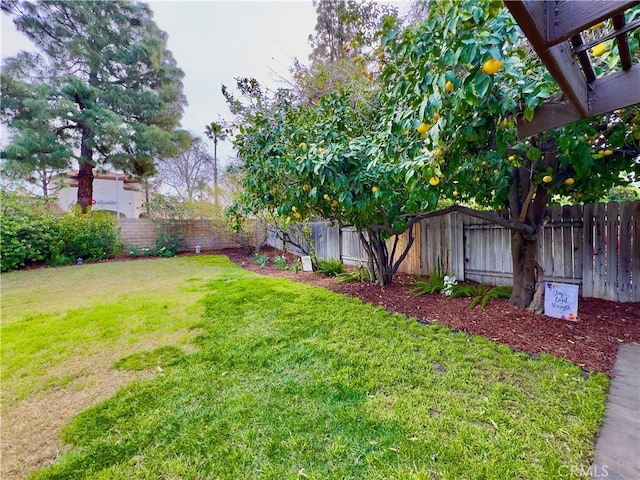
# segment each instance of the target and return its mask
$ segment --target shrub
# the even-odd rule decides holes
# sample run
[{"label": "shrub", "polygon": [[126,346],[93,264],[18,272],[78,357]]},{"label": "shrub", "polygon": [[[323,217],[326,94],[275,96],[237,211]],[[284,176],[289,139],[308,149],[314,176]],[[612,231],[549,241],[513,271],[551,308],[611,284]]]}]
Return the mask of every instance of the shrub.
[{"label": "shrub", "polygon": [[24,195],[18,193],[1,191],[0,196],[1,207],[0,224],[0,230],[2,234],[2,240],[0,244],[0,265],[2,271],[14,270],[30,264],[45,261],[51,256],[51,245],[58,239],[57,222],[59,216],[48,210],[48,204],[46,199]]},{"label": "shrub", "polygon": [[105,212],[98,211],[94,212],[82,213],[79,207],[74,207],[70,212],[62,216],[58,224],[58,239],[52,247],[51,261],[59,262],[66,258],[69,264],[79,257],[86,261],[96,261],[106,259],[119,253],[122,247],[119,237],[120,228],[115,217]]},{"label": "shrub", "polygon": [[345,268],[342,262],[338,259],[325,259],[317,261],[317,272],[324,275],[331,277],[335,277],[338,275],[346,272]]}]

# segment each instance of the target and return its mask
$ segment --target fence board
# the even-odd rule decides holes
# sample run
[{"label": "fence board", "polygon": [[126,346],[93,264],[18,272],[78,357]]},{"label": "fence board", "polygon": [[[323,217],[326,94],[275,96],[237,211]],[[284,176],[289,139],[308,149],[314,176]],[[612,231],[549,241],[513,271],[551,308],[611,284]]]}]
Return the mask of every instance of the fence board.
[{"label": "fence board", "polygon": [[619,208],[620,204],[615,202],[611,202],[606,205],[607,225],[605,241],[606,247],[606,258],[607,262],[606,269],[607,273],[606,278],[606,298],[612,300],[616,300],[617,296],[618,276],[618,260],[619,222]]},{"label": "fence board", "polygon": [[582,237],[584,228],[582,220],[583,216],[582,211],[582,207],[578,205],[574,205],[570,207],[572,223],[571,221],[572,249],[571,256],[572,254],[573,273],[572,277],[580,283],[582,283],[583,271],[583,256],[582,247],[583,249]]},{"label": "fence board", "polygon": [[630,301],[640,301],[640,201],[638,201],[633,204],[632,211],[633,209],[632,233],[630,236],[632,240],[631,249],[631,274],[632,290],[630,296]]},{"label": "fence board", "polygon": [[561,207],[559,212],[562,226],[560,233],[562,237],[562,260],[561,264],[563,268],[562,275],[566,278],[574,278],[573,261],[573,239],[571,227],[572,221],[572,215],[571,206],[566,205]]},{"label": "fence board", "polygon": [[595,205],[594,212],[594,258],[593,283],[594,295],[601,298],[606,296],[606,277],[607,273],[606,268],[606,209],[604,204],[599,203]]},{"label": "fence board", "polygon": [[631,202],[625,202],[620,205],[619,236],[618,277],[617,300],[621,302],[627,302],[631,300],[632,288],[632,261],[631,257],[632,247],[632,238],[633,206]]},{"label": "fence board", "polygon": [[583,273],[582,278],[583,296],[592,297],[594,296],[594,285],[593,280],[594,266],[594,220],[593,216],[594,212],[594,205],[589,204],[583,206],[583,244],[582,253]]}]

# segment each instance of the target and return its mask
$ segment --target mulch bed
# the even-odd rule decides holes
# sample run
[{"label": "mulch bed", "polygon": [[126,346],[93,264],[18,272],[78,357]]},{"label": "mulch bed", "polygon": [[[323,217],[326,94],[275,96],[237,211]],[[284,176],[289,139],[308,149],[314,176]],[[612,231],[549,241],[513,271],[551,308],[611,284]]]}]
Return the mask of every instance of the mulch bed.
[{"label": "mulch bed", "polygon": [[[534,354],[547,353],[570,360],[586,370],[602,372],[611,377],[618,346],[622,343],[640,342],[640,303],[618,303],[594,298],[579,298],[578,322],[570,322],[533,314],[510,306],[506,299],[492,299],[484,310],[479,307],[469,309],[470,298],[449,299],[439,294],[415,297],[408,291],[415,277],[404,274],[395,274],[393,284],[383,287],[368,283],[350,282],[339,284],[334,279],[310,272],[293,272],[276,269],[271,263],[265,267],[260,267],[240,249],[227,249],[216,252],[226,255],[235,263],[246,269],[265,275],[283,277],[308,284],[324,287],[336,292],[359,298],[364,302],[382,306],[390,311],[405,314],[423,322],[435,322],[474,335],[479,335],[509,346],[513,349]],[[261,251],[270,258],[283,252],[267,248]]]}]

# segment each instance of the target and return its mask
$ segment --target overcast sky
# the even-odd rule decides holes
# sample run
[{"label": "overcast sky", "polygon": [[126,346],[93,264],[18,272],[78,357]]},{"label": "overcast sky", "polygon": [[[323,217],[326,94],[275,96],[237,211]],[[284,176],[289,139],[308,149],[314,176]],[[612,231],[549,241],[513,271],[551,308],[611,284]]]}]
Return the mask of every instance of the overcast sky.
[{"label": "overcast sky", "polygon": [[[272,88],[278,87],[281,77],[289,78],[289,69],[295,57],[306,63],[310,52],[308,37],[315,30],[316,14],[311,1],[225,1],[207,0],[193,1],[158,0],[147,2],[154,12],[154,18],[159,27],[169,34],[168,45],[175,57],[179,66],[185,73],[184,90],[188,103],[182,121],[182,127],[202,136],[205,125],[220,118],[231,118],[220,89],[222,84],[233,87],[235,77],[255,77],[262,84]],[[14,28],[10,18],[2,13],[1,34],[3,59],[29,47],[29,42]],[[219,145],[218,156],[222,162],[233,153],[229,141]],[[2,144],[6,144],[6,139],[2,139]]]}]

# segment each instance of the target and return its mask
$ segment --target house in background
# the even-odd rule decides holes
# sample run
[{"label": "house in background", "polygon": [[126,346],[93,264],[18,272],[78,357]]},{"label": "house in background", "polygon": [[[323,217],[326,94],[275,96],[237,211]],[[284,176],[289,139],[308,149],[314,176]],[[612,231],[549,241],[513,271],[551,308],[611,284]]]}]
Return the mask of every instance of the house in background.
[{"label": "house in background", "polygon": [[[92,210],[97,211],[106,211],[119,218],[140,218],[144,213],[145,192],[142,186],[131,176],[121,173],[103,171],[94,173],[93,189]],[[57,178],[63,187],[57,193],[57,204],[65,211],[69,211],[77,202],[78,186],[77,171],[69,171]]]}]

